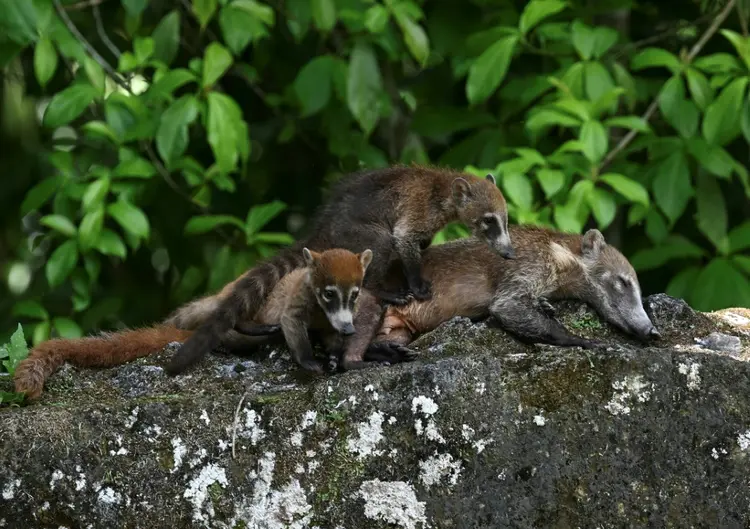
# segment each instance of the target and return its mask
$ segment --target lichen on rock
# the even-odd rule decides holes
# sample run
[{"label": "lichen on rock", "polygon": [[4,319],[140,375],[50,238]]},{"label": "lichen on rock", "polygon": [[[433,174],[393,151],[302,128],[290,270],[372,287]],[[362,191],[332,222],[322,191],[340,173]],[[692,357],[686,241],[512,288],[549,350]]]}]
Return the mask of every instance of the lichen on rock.
[{"label": "lichen on rock", "polygon": [[524,345],[491,325],[455,318],[412,344],[421,354],[415,362],[319,377],[297,371],[285,351],[260,351],[251,359],[215,354],[186,375],[170,378],[160,368],[175,348],[115,369],[97,370],[67,367],[51,378],[39,404],[0,410],[0,520],[5,527],[211,527],[231,529],[376,528],[691,526],[738,527],[749,526],[750,424],[750,334],[732,324],[738,318],[696,313],[680,301],[662,295],[648,297],[644,304],[664,339],[647,347],[611,329],[580,303],[558,303],[558,317],[576,333],[603,339],[608,345],[594,350]]}]

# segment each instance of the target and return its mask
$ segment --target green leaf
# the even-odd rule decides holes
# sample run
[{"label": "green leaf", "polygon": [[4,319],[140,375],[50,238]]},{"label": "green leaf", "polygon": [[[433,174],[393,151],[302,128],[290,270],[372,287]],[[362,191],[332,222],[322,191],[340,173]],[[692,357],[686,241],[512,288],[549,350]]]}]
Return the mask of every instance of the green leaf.
[{"label": "green leaf", "polygon": [[34,300],[24,300],[15,304],[12,311],[13,316],[18,317],[26,317],[41,320],[45,320],[49,318],[49,314],[39,302]]},{"label": "green leaf", "polygon": [[587,96],[590,101],[598,101],[606,94],[613,93],[612,101],[612,105],[602,105],[605,109],[610,106],[614,106],[621,90],[619,88],[617,92],[610,92],[616,87],[613,78],[607,69],[600,62],[589,62],[584,65],[584,82]]},{"label": "green leaf", "polygon": [[518,39],[518,35],[509,35],[499,40],[491,46],[474,61],[470,67],[466,87],[466,95],[471,105],[483,102],[494,92],[501,83],[507,73]]},{"label": "green leaf", "polygon": [[738,255],[732,257],[732,261],[736,267],[743,271],[750,279],[750,257]]},{"label": "green leaf", "polygon": [[192,217],[185,226],[184,231],[185,235],[196,235],[205,233],[212,230],[218,226],[227,224],[231,224],[236,226],[243,230],[245,229],[245,224],[239,219],[235,217],[227,215],[204,215]]},{"label": "green leaf", "polygon": [[693,286],[701,270],[701,268],[694,266],[683,269],[671,279],[665,290],[666,293],[671,296],[680,299],[688,299],[693,289]]},{"label": "green leaf", "polygon": [[87,250],[95,245],[102,231],[104,220],[104,207],[100,207],[84,215],[78,230],[79,237],[78,239],[82,250]]},{"label": "green leaf", "polygon": [[694,101],[701,110],[705,110],[707,106],[711,103],[713,96],[713,92],[706,77],[699,71],[694,68],[689,67],[685,70],[689,90]]},{"label": "green leaf", "polygon": [[154,39],[150,37],[136,37],[134,40],[134,49],[135,55],[138,65],[143,65],[153,54],[155,45],[154,43]]},{"label": "green leaf", "polygon": [[565,113],[550,109],[546,109],[538,110],[532,109],[530,115],[525,124],[526,128],[533,133],[537,134],[546,128],[551,126],[574,127],[582,124],[580,119],[571,117]]},{"label": "green leaf", "polygon": [[196,75],[189,70],[178,68],[169,71],[163,75],[149,87],[146,95],[151,98],[163,98],[171,101],[173,92],[187,83],[197,81]]},{"label": "green leaf", "polygon": [[656,203],[665,214],[672,224],[682,215],[690,199],[693,195],[693,190],[687,160],[682,152],[675,152],[662,161],[655,172],[656,176],[653,182],[653,190]]},{"label": "green leaf", "polygon": [[248,213],[245,225],[245,231],[248,236],[255,234],[269,222],[287,208],[286,204],[280,201],[276,200],[269,203],[258,205],[251,208]]},{"label": "green leaf", "polygon": [[737,270],[728,259],[718,258],[711,261],[701,272],[693,284],[690,300],[690,305],[698,311],[712,311],[729,307],[750,307],[750,285],[742,273]]},{"label": "green leaf", "polygon": [[51,255],[46,264],[45,269],[46,277],[50,287],[53,288],[61,285],[74,269],[78,260],[78,248],[75,240],[68,240],[60,245]]},{"label": "green leaf", "polygon": [[572,43],[578,54],[582,59],[587,60],[591,59],[594,53],[595,41],[595,36],[593,30],[581,21],[577,19],[571,24],[571,37]]},{"label": "green leaf", "polygon": [[108,193],[110,188],[110,182],[108,178],[99,178],[88,185],[82,199],[82,203],[84,211],[90,211],[101,204]]},{"label": "green leaf", "polygon": [[34,48],[34,70],[36,78],[42,88],[44,88],[53,76],[57,68],[58,62],[58,56],[53,44],[48,38],[41,37]]},{"label": "green leaf", "polygon": [[75,225],[66,216],[55,214],[45,216],[40,219],[41,224],[57,231],[68,237],[74,237],[77,232]]},{"label": "green leaf", "polygon": [[61,338],[68,339],[73,339],[83,337],[83,332],[76,322],[68,318],[60,317],[55,317],[52,322],[54,327],[57,331],[57,333]]},{"label": "green leaf", "polygon": [[186,94],[172,103],[162,115],[156,137],[156,144],[159,154],[169,167],[183,154],[188,144],[188,128],[198,115],[198,103],[194,95]]},{"label": "green leaf", "polygon": [[107,208],[107,213],[118,222],[122,228],[137,237],[145,240],[149,238],[150,228],[148,219],[141,209],[130,203],[125,200],[120,200],[111,204]]},{"label": "green leaf", "polygon": [[750,248],[750,221],[746,221],[746,222],[738,226],[731,230],[728,236],[728,242],[730,253],[737,253],[746,249]]},{"label": "green leaf", "polygon": [[58,188],[59,184],[59,178],[55,176],[45,179],[28,191],[21,205],[21,214],[25,215],[30,212],[39,208],[43,205],[54,195]]},{"label": "green leaf", "polygon": [[649,198],[647,190],[639,183],[623,175],[614,173],[608,173],[600,176],[600,180],[608,184],[616,191],[627,199],[632,202],[641,204],[644,206],[649,206]]},{"label": "green leaf", "polygon": [[213,42],[207,46],[204,56],[203,65],[202,85],[204,89],[213,85],[229,68],[233,61],[232,56],[220,43]]},{"label": "green leaf", "polygon": [[583,147],[583,152],[587,159],[594,164],[598,163],[604,156],[607,152],[608,142],[607,132],[603,125],[597,121],[587,121],[581,126],[580,137],[580,141]]},{"label": "green leaf", "polygon": [[396,19],[398,24],[402,31],[407,48],[416,61],[423,67],[426,65],[429,55],[429,40],[423,28],[409,17],[403,16],[397,16]]},{"label": "green leaf", "polygon": [[[14,375],[16,368],[21,361],[28,357],[28,348],[21,324],[19,323],[16,330],[11,336],[9,343],[2,347],[7,353],[8,360],[4,360],[3,364],[10,375]],[[2,400],[6,400],[4,396]]]},{"label": "green leaf", "polygon": [[605,126],[610,127],[617,127],[629,129],[641,132],[650,133],[651,129],[647,122],[642,117],[636,116],[615,116],[604,121]]},{"label": "green leaf", "polygon": [[563,172],[558,170],[542,168],[535,172],[547,200],[553,196],[564,186],[565,180],[565,176]]},{"label": "green leaf", "polygon": [[676,74],[668,80],[664,85],[658,97],[660,110],[667,120],[680,134],[684,138],[688,138],[692,136],[696,133],[699,121],[700,112],[694,103],[685,99],[685,90],[682,78]]},{"label": "green leaf", "polygon": [[202,29],[204,29],[215,13],[217,8],[217,0],[192,0],[192,9],[194,14],[198,20]]},{"label": "green leaf", "polygon": [[239,106],[230,96],[213,92],[208,94],[208,113],[207,126],[208,140],[213,152],[220,170],[225,173],[233,171],[237,166],[238,161],[243,152],[249,150],[249,140],[247,134],[247,127],[242,118],[242,112]]},{"label": "green leaf", "polygon": [[355,46],[350,56],[347,89],[347,105],[367,137],[373,131],[380,117],[381,111],[381,95],[383,91],[382,79],[375,54],[369,44],[359,41]]},{"label": "green leaf", "polygon": [[121,156],[121,161],[113,170],[112,176],[118,178],[125,178],[127,177],[148,179],[155,175],[157,171],[152,163],[138,156],[135,156],[125,159]]},{"label": "green leaf", "polygon": [[716,99],[706,108],[702,129],[703,135],[710,144],[723,145],[735,138],[740,132],[740,117],[748,81],[748,77],[742,77],[734,80],[724,88]]},{"label": "green leaf", "polygon": [[531,211],[533,206],[533,188],[528,178],[524,174],[517,172],[513,172],[505,174],[502,180],[502,187],[504,192],[514,204],[524,211]]},{"label": "green leaf", "polygon": [[87,135],[106,139],[115,144],[119,144],[119,139],[112,129],[105,123],[97,120],[89,121],[81,126],[81,128]]},{"label": "green leaf", "polygon": [[371,33],[376,34],[382,33],[384,31],[389,20],[390,15],[388,11],[383,5],[376,4],[367,9],[364,22],[365,26]]},{"label": "green leaf", "polygon": [[640,272],[659,268],[669,261],[675,259],[698,259],[704,257],[704,251],[697,245],[682,236],[670,236],[663,242],[656,247],[640,250],[630,258],[630,262],[636,270]]},{"label": "green leaf", "polygon": [[303,67],[299,72],[294,82],[293,87],[298,99],[301,103],[302,109],[301,117],[307,117],[314,114],[324,108],[328,103],[330,99],[332,90],[332,58],[329,56],[320,56],[314,58]]},{"label": "green leaf", "polygon": [[273,26],[275,22],[275,14],[271,8],[254,0],[236,0],[223,7],[220,14],[219,21],[225,41],[235,55],[239,56],[251,41],[255,41],[269,34],[265,26]]},{"label": "green leaf", "polygon": [[713,174],[725,178],[729,178],[735,166],[735,161],[728,152],[721,147],[710,144],[700,136],[696,136],[688,139],[686,143],[688,150],[698,161],[702,166]]},{"label": "green leaf", "polygon": [[154,58],[169,66],[173,62],[179,50],[180,32],[180,15],[179,11],[175,9],[163,17],[152,33],[154,45]]},{"label": "green leaf", "polygon": [[741,70],[740,64],[734,55],[726,53],[716,53],[714,54],[696,58],[692,63],[693,66],[710,74],[728,74],[738,72]]},{"label": "green leaf", "polygon": [[122,3],[126,10],[128,14],[132,17],[138,17],[145,9],[148,4],[148,0],[122,0]]},{"label": "green leaf", "polygon": [[127,250],[120,236],[111,230],[106,228],[101,231],[94,247],[100,252],[105,255],[114,256],[124,259],[127,254]]},{"label": "green leaf", "polygon": [[728,39],[735,48],[738,54],[745,64],[746,68],[750,69],[750,44],[747,38],[745,38],[739,34],[731,30],[723,29],[719,32],[726,38]]},{"label": "green leaf", "polygon": [[579,101],[572,98],[564,98],[566,99],[561,99],[553,103],[554,107],[579,118],[583,121],[587,121],[592,117],[590,109],[590,105],[583,101]]},{"label": "green leaf", "polygon": [[604,229],[608,227],[614,219],[616,212],[616,204],[614,199],[610,193],[600,188],[592,188],[587,195],[587,201],[592,212],[597,222],[599,229]]},{"label": "green leaf", "polygon": [[646,233],[653,243],[661,243],[669,234],[669,227],[664,219],[657,209],[653,208],[648,211],[646,218]]},{"label": "green leaf", "polygon": [[666,67],[675,75],[681,71],[682,65],[679,59],[673,54],[664,49],[651,47],[644,49],[634,57],[631,62],[631,69],[638,71],[642,69],[656,67]]},{"label": "green leaf", "polygon": [[527,4],[521,14],[518,27],[520,32],[525,35],[534,27],[546,18],[552,16],[566,8],[566,2],[559,0],[533,0]]},{"label": "green leaf", "polygon": [[697,227],[714,245],[722,253],[728,252],[727,228],[728,224],[726,207],[722,193],[718,183],[714,177],[699,170],[697,177],[696,195],[697,215]]},{"label": "green leaf", "polygon": [[43,125],[48,128],[56,128],[69,123],[81,115],[97,96],[97,90],[89,84],[75,84],[54,95],[51,100],[45,111],[43,119]]},{"label": "green leaf", "polygon": [[325,33],[329,32],[335,25],[337,17],[334,0],[311,0],[312,15],[313,21],[316,27]]}]

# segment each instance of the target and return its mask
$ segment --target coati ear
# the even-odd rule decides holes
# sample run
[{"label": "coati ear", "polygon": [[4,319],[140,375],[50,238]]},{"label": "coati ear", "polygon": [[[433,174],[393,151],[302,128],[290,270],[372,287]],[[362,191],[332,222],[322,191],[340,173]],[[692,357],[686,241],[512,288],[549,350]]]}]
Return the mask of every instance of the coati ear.
[{"label": "coati ear", "polygon": [[462,204],[469,198],[471,191],[469,182],[463,178],[459,177],[452,182],[452,192],[454,201],[458,204]]},{"label": "coati ear", "polygon": [[485,178],[489,181],[494,185],[496,185],[496,180],[494,176],[492,174],[488,173]]},{"label": "coati ear", "polygon": [[582,252],[585,257],[598,257],[602,250],[606,244],[604,237],[600,231],[596,229],[590,229],[583,235],[582,242]]},{"label": "coati ear", "polygon": [[373,257],[373,253],[371,249],[367,249],[358,255],[364,273],[371,262]]},{"label": "coati ear", "polygon": [[313,256],[313,254],[308,248],[304,247],[302,252],[303,254],[304,259],[307,266],[311,266],[314,262],[315,260],[315,256]]}]

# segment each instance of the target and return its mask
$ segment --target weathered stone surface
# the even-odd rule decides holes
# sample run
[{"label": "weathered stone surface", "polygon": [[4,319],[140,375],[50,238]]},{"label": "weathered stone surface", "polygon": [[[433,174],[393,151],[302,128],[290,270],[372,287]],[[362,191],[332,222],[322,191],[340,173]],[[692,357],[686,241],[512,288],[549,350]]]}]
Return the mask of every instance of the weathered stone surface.
[{"label": "weathered stone surface", "polygon": [[[668,527],[746,527],[750,525],[750,366],[750,338],[718,317],[699,314],[667,296],[651,296],[645,303],[664,337],[659,345],[645,348],[611,330],[578,303],[558,304],[558,317],[577,333],[607,339],[612,346],[595,351],[524,345],[488,325],[454,320],[416,341],[422,357],[412,363],[314,379],[291,368],[285,352],[263,353],[249,360],[216,354],[188,376],[169,378],[161,370],[166,353],[110,370],[80,370],[68,367],[53,377],[40,404],[0,410],[0,527],[233,528],[335,528]],[[741,351],[733,356],[702,347],[695,341],[716,332],[740,337]]]}]

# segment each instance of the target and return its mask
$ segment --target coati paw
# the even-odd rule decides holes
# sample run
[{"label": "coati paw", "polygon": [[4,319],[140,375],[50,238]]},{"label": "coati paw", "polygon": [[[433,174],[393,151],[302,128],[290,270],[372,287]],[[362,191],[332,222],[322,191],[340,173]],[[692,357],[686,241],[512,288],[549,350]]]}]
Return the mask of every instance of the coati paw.
[{"label": "coati paw", "polygon": [[605,342],[597,340],[581,339],[580,343],[576,344],[585,349],[593,349],[600,348],[606,346]]},{"label": "coati paw", "polygon": [[556,314],[556,310],[554,306],[550,303],[548,299],[543,297],[537,298],[537,303],[542,312],[550,318],[554,318]]},{"label": "coati paw", "polygon": [[322,364],[316,360],[310,359],[305,360],[300,360],[299,364],[301,368],[307,371],[318,374],[323,374],[324,370]]},{"label": "coati paw", "polygon": [[422,280],[411,288],[411,293],[414,297],[416,299],[420,301],[431,300],[432,294],[431,282],[426,280]]},{"label": "coati paw", "polygon": [[379,342],[370,345],[364,357],[368,360],[389,364],[412,361],[418,356],[417,352],[397,343],[391,342]]}]

